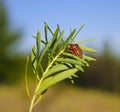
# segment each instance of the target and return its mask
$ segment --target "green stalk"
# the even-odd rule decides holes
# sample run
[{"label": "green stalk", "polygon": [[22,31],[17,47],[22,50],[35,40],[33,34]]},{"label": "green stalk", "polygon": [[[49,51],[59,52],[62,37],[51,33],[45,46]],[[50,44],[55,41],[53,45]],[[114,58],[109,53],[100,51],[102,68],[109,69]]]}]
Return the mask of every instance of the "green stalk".
[{"label": "green stalk", "polygon": [[[40,80],[36,88],[32,98],[31,100],[30,109],[29,107],[29,112],[33,112],[32,111],[34,107],[38,102],[38,99],[36,103],[35,100],[37,96],[36,93],[40,87],[41,84],[44,79],[45,74],[47,73],[49,69],[55,61],[64,51],[64,48],[52,61],[47,68],[43,74],[43,76]],[[40,100],[39,99],[39,101],[40,101]]]},{"label": "green stalk", "polygon": [[29,112],[32,112],[34,105],[35,100],[37,95],[35,94],[38,90],[44,78],[45,77],[42,77],[37,86],[34,93],[32,99],[31,100],[30,109],[29,107]]}]

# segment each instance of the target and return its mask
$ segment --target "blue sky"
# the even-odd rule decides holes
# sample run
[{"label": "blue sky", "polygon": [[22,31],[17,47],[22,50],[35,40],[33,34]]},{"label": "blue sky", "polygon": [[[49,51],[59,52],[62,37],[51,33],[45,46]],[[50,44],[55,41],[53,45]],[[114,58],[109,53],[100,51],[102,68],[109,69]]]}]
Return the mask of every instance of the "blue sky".
[{"label": "blue sky", "polygon": [[31,36],[36,34],[37,30],[39,30],[43,33],[43,21],[45,21],[50,25],[53,30],[55,29],[57,24],[59,24],[61,28],[61,29],[65,29],[66,33],[65,35],[68,35],[69,28],[75,28],[79,29],[79,27],[83,24],[85,24],[85,26],[78,36],[77,35],[78,40],[84,40],[95,36],[96,38],[97,39],[88,43],[88,46],[91,46],[97,49],[101,52],[104,44],[105,43],[103,42],[108,40],[111,46],[112,51],[113,51],[118,54],[120,54],[120,4],[120,0],[6,0],[5,2],[7,7],[10,19],[11,25],[14,28],[19,30],[23,32],[22,41],[21,39],[20,48],[23,51],[30,51],[31,48],[34,43],[34,39]]}]

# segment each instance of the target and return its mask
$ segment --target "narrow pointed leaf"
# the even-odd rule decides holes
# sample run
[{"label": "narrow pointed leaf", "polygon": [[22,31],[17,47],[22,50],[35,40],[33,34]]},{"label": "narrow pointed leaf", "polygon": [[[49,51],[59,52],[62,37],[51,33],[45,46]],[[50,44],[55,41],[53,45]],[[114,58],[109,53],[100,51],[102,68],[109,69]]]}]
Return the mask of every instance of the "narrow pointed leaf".
[{"label": "narrow pointed leaf", "polygon": [[83,57],[84,60],[91,61],[96,61],[96,59],[85,55]]},{"label": "narrow pointed leaf", "polygon": [[73,59],[65,58],[59,58],[55,61],[62,63],[70,63],[74,65],[84,66],[84,63],[81,62]]},{"label": "narrow pointed leaf", "polygon": [[37,44],[37,62],[39,57],[40,54],[40,50],[41,40],[41,35],[39,30],[37,33],[36,46]]},{"label": "narrow pointed leaf", "polygon": [[28,80],[27,73],[28,67],[29,57],[28,55],[27,59],[25,71],[25,82],[27,94],[30,99],[31,97],[28,85]]},{"label": "narrow pointed leaf", "polygon": [[59,44],[60,46],[60,43],[64,34],[64,31],[62,31],[62,32],[55,43],[54,44],[51,49],[51,56],[52,56],[56,49],[56,47],[57,49]]},{"label": "narrow pointed leaf", "polygon": [[94,38],[90,38],[86,40],[82,40],[82,41],[76,43],[80,44],[91,41],[92,40],[96,39],[96,37],[92,37]]},{"label": "narrow pointed leaf", "polygon": [[60,27],[57,23],[57,26],[59,30],[60,34],[61,32]]},{"label": "narrow pointed leaf", "polygon": [[91,48],[89,48],[84,46],[80,46],[83,51],[90,52],[97,52],[97,51]]},{"label": "narrow pointed leaf", "polygon": [[46,23],[44,27],[45,37],[46,43],[48,43],[48,39],[47,35],[48,35],[47,25]]},{"label": "narrow pointed leaf", "polygon": [[44,23],[47,27],[47,28],[53,36],[53,34],[54,34],[51,29],[45,21]]},{"label": "narrow pointed leaf", "polygon": [[45,54],[49,48],[51,43],[50,41],[49,43],[47,43],[40,54],[40,55],[39,59],[38,64],[41,63],[42,60],[45,55]]},{"label": "narrow pointed leaf", "polygon": [[83,24],[76,33],[74,37],[72,39],[74,40],[78,34],[82,29],[85,25],[86,24]]},{"label": "narrow pointed leaf", "polygon": [[42,94],[45,90],[59,82],[67,78],[68,78],[73,75],[79,70],[75,68],[74,69],[70,69],[62,72],[54,76],[49,77],[43,81],[40,87],[36,93],[36,96],[38,94]]},{"label": "narrow pointed leaf", "polygon": [[61,54],[67,57],[72,58],[85,64],[86,65],[89,63],[87,62],[81,58],[80,58],[75,55],[74,55],[71,53],[70,53],[65,52]]},{"label": "narrow pointed leaf", "polygon": [[66,40],[61,47],[58,52],[58,53],[62,50],[66,48],[66,47],[69,43],[76,31],[76,29],[73,30],[73,31]]},{"label": "narrow pointed leaf", "polygon": [[52,61],[51,60],[52,56],[53,58],[54,49],[53,49],[57,41],[57,37],[58,35],[59,29],[57,28],[54,33],[52,39],[50,43],[49,49],[50,53],[49,51],[49,55],[48,59],[49,57],[48,64]]},{"label": "narrow pointed leaf", "polygon": [[36,36],[32,35],[32,37],[36,39]]},{"label": "narrow pointed leaf", "polygon": [[76,65],[76,69],[77,67],[80,71],[84,72],[84,69],[80,66]]},{"label": "narrow pointed leaf", "polygon": [[43,40],[40,41],[45,45],[48,44]]},{"label": "narrow pointed leaf", "polygon": [[52,48],[55,43],[56,43],[59,30],[58,28],[57,28],[54,33],[52,38],[50,48]]},{"label": "narrow pointed leaf", "polygon": [[63,65],[65,64],[60,64],[56,65],[49,69],[49,72],[48,70],[47,75],[46,73],[44,77],[47,77],[51,75],[56,73],[57,72],[64,71],[62,70],[66,70],[70,67]]},{"label": "narrow pointed leaf", "polygon": [[33,72],[36,73],[37,62],[36,57],[36,48],[37,47],[33,46],[31,54],[31,60],[32,64]]}]

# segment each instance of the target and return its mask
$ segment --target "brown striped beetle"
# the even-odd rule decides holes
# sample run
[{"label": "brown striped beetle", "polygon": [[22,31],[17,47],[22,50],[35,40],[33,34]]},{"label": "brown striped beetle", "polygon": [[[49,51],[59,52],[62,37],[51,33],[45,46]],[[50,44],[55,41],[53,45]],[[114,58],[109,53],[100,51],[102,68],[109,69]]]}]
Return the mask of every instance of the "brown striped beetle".
[{"label": "brown striped beetle", "polygon": [[78,57],[82,58],[83,54],[82,50],[78,44],[69,44],[68,48],[70,52]]}]

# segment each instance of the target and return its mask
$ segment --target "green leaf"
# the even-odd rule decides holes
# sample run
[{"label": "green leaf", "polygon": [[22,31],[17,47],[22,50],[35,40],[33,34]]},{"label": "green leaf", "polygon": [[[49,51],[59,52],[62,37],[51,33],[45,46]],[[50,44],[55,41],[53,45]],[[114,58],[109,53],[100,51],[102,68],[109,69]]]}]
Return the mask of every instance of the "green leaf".
[{"label": "green leaf", "polygon": [[91,48],[83,46],[80,46],[80,47],[83,51],[90,52],[97,52],[97,51]]},{"label": "green leaf", "polygon": [[25,82],[27,94],[30,99],[31,97],[28,85],[28,81],[27,72],[28,68],[29,56],[27,56],[27,59],[25,71]]},{"label": "green leaf", "polygon": [[52,48],[55,43],[56,43],[59,30],[57,27],[55,31],[53,34],[52,40],[51,41],[50,48]]},{"label": "green leaf", "polygon": [[41,63],[42,60],[45,55],[45,54],[48,50],[50,46],[51,42],[48,42],[44,47],[41,53],[40,54],[38,63]]},{"label": "green leaf", "polygon": [[76,31],[76,29],[74,29],[72,33],[71,31],[71,33],[63,44],[58,51],[58,53],[62,51],[61,50],[65,49],[66,47],[69,43]]},{"label": "green leaf", "polygon": [[72,39],[73,41],[75,39],[78,34],[82,29],[85,25],[86,24],[83,24],[76,33]]},{"label": "green leaf", "polygon": [[77,67],[80,71],[84,72],[84,69],[80,66],[76,65],[76,69]]},{"label": "green leaf", "polygon": [[33,46],[31,54],[31,56],[32,68],[35,75],[36,72],[37,63],[36,56],[36,46]]},{"label": "green leaf", "polygon": [[73,59],[67,58],[58,58],[56,61],[60,63],[70,63],[74,65],[84,66],[84,63],[81,62]]},{"label": "green leaf", "polygon": [[57,24],[57,26],[59,30],[60,34],[61,33],[59,24]]},{"label": "green leaf", "polygon": [[38,68],[37,70],[38,65],[36,55],[36,46],[33,46],[31,55],[31,59],[33,72],[35,76],[36,79],[39,80]]},{"label": "green leaf", "polygon": [[91,41],[92,40],[96,39],[96,37],[92,37],[94,38],[88,38],[90,39],[83,40],[79,42],[76,43],[80,44]]},{"label": "green leaf", "polygon": [[91,61],[96,61],[96,59],[85,55],[83,57],[84,60]]},{"label": "green leaf", "polygon": [[56,65],[49,69],[49,70],[44,76],[45,78],[52,75],[52,74],[56,74],[54,73],[62,71],[64,70],[67,70],[69,67],[63,64],[58,64]]},{"label": "green leaf", "polygon": [[57,36],[58,36],[59,29],[57,28],[54,33],[51,41],[50,42],[49,51],[50,51],[48,56],[49,56],[48,64],[49,63],[51,62],[51,58],[53,57],[54,49],[53,50],[55,43],[56,45],[57,40]]},{"label": "green leaf", "polygon": [[60,43],[64,34],[64,31],[63,31],[59,34],[61,35],[57,38],[59,39],[56,39],[56,41],[52,46],[51,51],[51,55],[52,57],[54,52],[55,54],[55,50],[59,47],[57,46],[61,44]]},{"label": "green leaf", "polygon": [[41,35],[39,30],[37,33],[36,43],[37,47],[37,62],[39,57],[40,54],[40,50],[41,40]]},{"label": "green leaf", "polygon": [[47,25],[46,23],[44,27],[45,37],[46,43],[48,43],[48,39],[47,35],[48,35]]},{"label": "green leaf", "polygon": [[51,29],[45,21],[44,23],[47,27],[47,28],[50,32],[53,36],[53,33]]},{"label": "green leaf", "polygon": [[45,45],[48,44],[43,40],[40,41]]},{"label": "green leaf", "polygon": [[72,55],[74,54],[67,52],[69,53],[65,52],[61,54],[69,58],[72,58],[85,64],[86,65],[88,65],[88,62],[84,60],[83,59],[76,56],[77,55]]},{"label": "green leaf", "polygon": [[32,35],[32,37],[36,39],[36,36]]},{"label": "green leaf", "polygon": [[75,69],[70,69],[57,74],[57,75],[49,77],[45,79],[44,80],[36,93],[35,92],[36,95],[41,94],[50,87],[63,80],[70,77],[71,76],[75,74],[78,70],[79,69],[73,68]]}]

